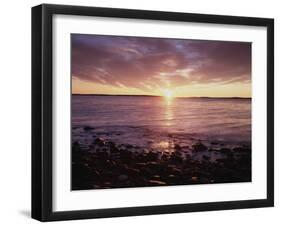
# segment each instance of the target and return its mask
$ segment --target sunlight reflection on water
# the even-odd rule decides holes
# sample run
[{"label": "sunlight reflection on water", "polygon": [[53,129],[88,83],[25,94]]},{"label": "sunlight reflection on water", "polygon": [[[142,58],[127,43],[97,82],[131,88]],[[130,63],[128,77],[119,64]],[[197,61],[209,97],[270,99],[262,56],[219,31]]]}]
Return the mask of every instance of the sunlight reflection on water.
[{"label": "sunlight reflection on water", "polygon": [[164,99],[165,103],[165,114],[164,112],[165,124],[167,126],[171,126],[172,124],[171,120],[173,119],[174,115],[172,107],[172,104],[173,98],[169,97],[167,97]]}]

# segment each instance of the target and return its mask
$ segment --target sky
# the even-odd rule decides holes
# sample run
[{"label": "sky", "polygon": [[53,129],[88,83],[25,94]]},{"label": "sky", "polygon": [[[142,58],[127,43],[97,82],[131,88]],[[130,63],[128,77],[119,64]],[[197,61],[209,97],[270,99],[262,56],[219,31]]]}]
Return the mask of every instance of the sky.
[{"label": "sky", "polygon": [[235,42],[181,39],[134,37],[96,35],[72,34],[71,39],[72,50],[71,61],[72,85],[72,93],[77,94],[102,94],[125,95],[158,95],[162,96],[168,94],[177,97],[192,97],[196,96],[219,97],[251,97],[251,43],[243,42]]}]

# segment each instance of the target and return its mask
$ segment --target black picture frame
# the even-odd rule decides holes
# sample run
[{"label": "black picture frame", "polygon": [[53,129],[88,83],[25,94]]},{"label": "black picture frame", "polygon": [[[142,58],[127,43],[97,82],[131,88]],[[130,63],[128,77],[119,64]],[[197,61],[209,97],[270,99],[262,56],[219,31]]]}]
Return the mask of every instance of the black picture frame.
[{"label": "black picture frame", "polygon": [[[230,16],[197,14],[169,12],[123,9],[57,5],[43,4],[32,8],[32,218],[42,221],[71,220],[76,219],[114,217],[187,212],[236,209],[264,207],[269,207],[274,205],[274,19]],[[187,204],[175,204],[155,206],[85,210],[79,210],[56,212],[52,210],[52,133],[52,113],[53,109],[52,76],[52,17],[56,14],[124,18],[172,21],[236,25],[261,26],[267,28],[267,140],[267,199],[233,201]]]}]

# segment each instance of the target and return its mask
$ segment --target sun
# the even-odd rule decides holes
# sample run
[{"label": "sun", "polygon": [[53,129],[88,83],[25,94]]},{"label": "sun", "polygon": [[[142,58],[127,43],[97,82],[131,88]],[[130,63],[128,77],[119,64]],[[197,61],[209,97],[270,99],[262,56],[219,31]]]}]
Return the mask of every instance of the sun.
[{"label": "sun", "polygon": [[166,88],[163,92],[163,96],[170,99],[171,98],[173,97],[173,92],[171,90],[167,89]]}]

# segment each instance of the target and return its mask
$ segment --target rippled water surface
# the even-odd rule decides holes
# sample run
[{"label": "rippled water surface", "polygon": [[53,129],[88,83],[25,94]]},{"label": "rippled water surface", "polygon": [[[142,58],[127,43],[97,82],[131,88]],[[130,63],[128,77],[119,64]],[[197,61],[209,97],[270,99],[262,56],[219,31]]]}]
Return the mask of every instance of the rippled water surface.
[{"label": "rippled water surface", "polygon": [[[239,144],[244,143],[249,144],[251,141],[251,99],[195,98],[173,98],[137,96],[98,96],[72,95],[72,116],[73,140],[77,140],[83,143],[90,143],[95,135],[97,136],[112,140],[118,143],[124,143],[141,146],[167,149],[176,142],[182,145],[188,145],[195,140],[200,140],[208,142],[223,142],[227,144]],[[85,126],[91,127],[91,130],[84,130]]]}]

